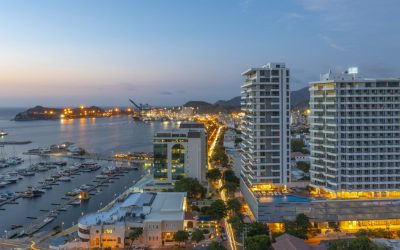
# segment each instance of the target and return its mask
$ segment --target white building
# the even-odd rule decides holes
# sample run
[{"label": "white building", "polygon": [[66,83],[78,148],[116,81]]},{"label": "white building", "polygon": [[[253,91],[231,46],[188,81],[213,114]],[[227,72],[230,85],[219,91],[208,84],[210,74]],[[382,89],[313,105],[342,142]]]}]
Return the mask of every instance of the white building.
[{"label": "white building", "polygon": [[321,188],[329,192],[350,191],[370,191],[375,196],[389,195],[382,191],[400,191],[400,92],[399,79],[369,79],[357,77],[357,69],[353,68],[342,74],[329,73],[321,76],[320,81],[310,82],[310,90],[311,98],[310,102],[311,112],[310,121],[311,143],[311,185],[317,188]]},{"label": "white building", "polygon": [[164,245],[168,245],[169,242],[173,242],[173,236],[176,231],[184,229],[184,223],[186,207],[186,193],[178,192],[161,192],[157,193],[132,193],[125,199],[115,203],[109,210],[88,214],[79,219],[78,230],[78,235],[82,241],[89,242],[90,248],[105,248],[107,247],[123,249],[127,243],[126,239],[129,235],[130,231],[135,228],[143,228],[143,234],[136,244],[143,246],[154,248],[159,248]]},{"label": "white building", "polygon": [[270,184],[277,186],[287,185],[290,180],[290,130],[289,126],[290,108],[289,69],[285,67],[285,63],[269,63],[261,68],[251,68],[241,74],[245,77],[245,82],[242,86],[242,110],[245,114],[243,118],[243,124],[241,128],[243,140],[241,144],[242,154],[242,168],[241,173],[243,181],[248,188],[259,185]]},{"label": "white building", "polygon": [[226,129],[226,130],[224,134],[223,146],[224,146],[226,150],[231,150],[235,149],[235,142],[237,134],[236,134],[235,130],[231,129]]},{"label": "white building", "polygon": [[158,182],[171,183],[182,178],[187,177],[195,178],[200,182],[206,182],[205,174],[206,175],[208,159],[207,148],[207,135],[203,123],[181,123],[179,129],[168,131],[163,131],[157,132],[154,136],[154,170],[153,172],[154,180]]}]

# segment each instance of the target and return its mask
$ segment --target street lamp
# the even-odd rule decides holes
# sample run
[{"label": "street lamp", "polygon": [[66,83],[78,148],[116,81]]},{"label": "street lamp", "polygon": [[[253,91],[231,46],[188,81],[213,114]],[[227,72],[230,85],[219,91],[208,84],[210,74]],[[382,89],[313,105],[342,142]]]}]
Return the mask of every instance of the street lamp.
[{"label": "street lamp", "polygon": [[61,225],[61,230],[63,231],[64,222],[62,222]]},{"label": "street lamp", "polygon": [[5,239],[9,238],[7,236],[7,230],[4,230],[5,234]]}]

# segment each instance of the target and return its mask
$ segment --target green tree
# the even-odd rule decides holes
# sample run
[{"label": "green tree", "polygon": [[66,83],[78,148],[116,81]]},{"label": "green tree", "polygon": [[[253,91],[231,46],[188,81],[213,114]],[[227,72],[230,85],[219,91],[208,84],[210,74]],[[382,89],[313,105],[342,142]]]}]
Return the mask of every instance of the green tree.
[{"label": "green tree", "polygon": [[374,238],[385,238],[389,239],[393,238],[392,234],[390,231],[382,229],[373,229],[375,230],[369,229],[360,229],[356,234],[356,236],[364,236]]},{"label": "green tree", "polygon": [[240,212],[241,207],[241,203],[236,199],[229,199],[227,202],[227,209],[235,214],[239,214]]},{"label": "green tree", "polygon": [[265,224],[258,222],[253,222],[248,225],[247,237],[250,237],[258,235],[267,235],[269,234],[269,230],[267,226]]},{"label": "green tree", "polygon": [[338,240],[330,241],[328,244],[328,250],[345,250],[349,249],[350,240],[348,239],[344,239],[342,240]]},{"label": "green tree", "polygon": [[132,229],[129,233],[128,239],[129,238],[131,242],[131,246],[132,246],[134,241],[138,239],[143,233],[143,229],[141,228],[136,228]]},{"label": "green tree", "polygon": [[235,193],[239,186],[237,183],[231,182],[225,182],[222,187],[221,190],[226,190],[226,191],[229,195],[233,195],[233,193]]},{"label": "green tree", "polygon": [[227,213],[227,209],[225,204],[223,200],[219,199],[217,200],[215,200],[210,206],[209,211],[211,218],[215,220],[219,220],[223,219],[226,215]]},{"label": "green tree", "polygon": [[295,220],[295,221],[285,223],[285,230],[287,233],[302,239],[307,239],[307,235],[309,232],[312,226],[310,222],[308,217],[304,214],[298,214]]},{"label": "green tree", "polygon": [[306,173],[308,173],[310,169],[310,164],[305,162],[298,162],[297,164],[297,168],[301,170]]},{"label": "green tree", "polygon": [[220,170],[216,168],[214,168],[210,170],[209,169],[206,175],[206,178],[213,182],[218,181],[220,178],[221,180],[222,175]]},{"label": "green tree", "polygon": [[196,199],[204,198],[206,190],[205,189],[198,181],[197,179],[191,178],[182,178],[182,179],[175,182],[175,185],[173,191],[178,192],[187,192],[189,198],[198,198]]},{"label": "green tree", "polygon": [[384,250],[388,249],[387,247],[375,244],[366,236],[358,236],[357,238],[353,239],[349,239],[337,240],[330,242],[329,241],[328,250],[356,250],[354,249],[361,250]]},{"label": "green tree", "polygon": [[360,236],[350,242],[349,249],[355,249],[370,250],[374,250],[378,249],[377,245],[374,244],[368,237],[364,236]]},{"label": "green tree", "polygon": [[232,216],[228,221],[232,226],[233,229],[235,233],[235,237],[238,238],[240,238],[241,235],[243,230],[243,224],[242,219],[238,216]]},{"label": "green tree", "polygon": [[291,151],[294,152],[302,152],[302,153],[306,154],[309,152],[307,151],[309,150],[305,149],[305,145],[303,141],[301,140],[296,139],[291,141]]},{"label": "green tree", "polygon": [[257,236],[247,237],[245,240],[245,249],[248,250],[267,250],[271,249],[271,243],[270,239],[268,235],[255,235]]},{"label": "green tree", "polygon": [[223,180],[226,184],[226,182],[230,182],[239,184],[240,180],[239,179],[235,174],[233,170],[226,170],[225,172],[224,170],[223,176]]},{"label": "green tree", "polygon": [[213,241],[210,245],[210,250],[227,250],[221,243],[217,241]]},{"label": "green tree", "polygon": [[175,233],[173,237],[174,241],[175,241],[179,242],[179,246],[181,242],[185,242],[188,238],[189,237],[188,232],[181,230],[180,230],[176,232]]},{"label": "green tree", "polygon": [[197,243],[205,239],[204,235],[202,230],[198,229],[196,229],[192,234],[192,240],[193,240]]}]

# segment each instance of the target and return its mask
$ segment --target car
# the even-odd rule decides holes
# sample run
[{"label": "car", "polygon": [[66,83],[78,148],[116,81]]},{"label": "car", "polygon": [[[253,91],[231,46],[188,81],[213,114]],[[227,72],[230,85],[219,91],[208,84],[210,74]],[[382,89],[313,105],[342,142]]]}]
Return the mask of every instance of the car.
[{"label": "car", "polygon": [[224,232],[222,235],[221,233],[221,237],[223,241],[226,241],[227,240],[227,236]]}]

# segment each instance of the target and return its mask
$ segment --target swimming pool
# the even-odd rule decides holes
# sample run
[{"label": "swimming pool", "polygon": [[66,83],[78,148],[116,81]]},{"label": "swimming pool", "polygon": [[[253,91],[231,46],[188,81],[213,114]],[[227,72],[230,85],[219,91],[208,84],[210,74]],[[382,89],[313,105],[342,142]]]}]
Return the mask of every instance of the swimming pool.
[{"label": "swimming pool", "polygon": [[271,202],[275,203],[292,202],[309,202],[310,200],[309,198],[288,194],[290,195],[286,195],[272,196],[260,197],[259,200],[261,202]]}]

